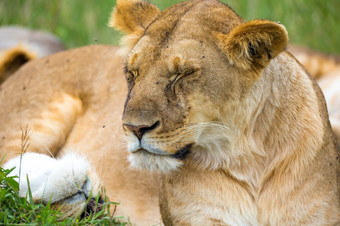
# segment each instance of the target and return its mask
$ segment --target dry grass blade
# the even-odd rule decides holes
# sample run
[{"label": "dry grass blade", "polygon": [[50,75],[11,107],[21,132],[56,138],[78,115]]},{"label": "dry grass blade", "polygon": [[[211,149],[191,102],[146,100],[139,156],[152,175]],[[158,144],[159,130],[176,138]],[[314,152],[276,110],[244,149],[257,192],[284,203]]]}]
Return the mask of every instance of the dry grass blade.
[{"label": "dry grass blade", "polygon": [[21,172],[22,158],[23,154],[27,151],[30,145],[28,142],[30,138],[30,129],[27,124],[25,129],[21,128],[21,141],[20,158],[19,175],[19,189],[20,187]]}]

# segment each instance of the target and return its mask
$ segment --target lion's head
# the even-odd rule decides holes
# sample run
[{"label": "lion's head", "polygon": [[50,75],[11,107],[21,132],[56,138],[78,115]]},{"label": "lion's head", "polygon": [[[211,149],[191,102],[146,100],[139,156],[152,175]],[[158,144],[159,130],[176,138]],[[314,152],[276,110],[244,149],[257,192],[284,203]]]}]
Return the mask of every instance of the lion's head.
[{"label": "lion's head", "polygon": [[123,115],[123,125],[128,141],[128,149],[131,153],[130,162],[137,168],[167,172],[180,166],[186,161],[205,168],[215,168],[228,161],[229,157],[241,155],[243,153],[233,153],[234,142],[241,136],[246,136],[242,131],[256,111],[260,96],[253,93],[262,88],[254,83],[260,79],[263,70],[287,45],[288,37],[285,28],[280,24],[265,20],[255,20],[247,23],[233,12],[229,7],[215,0],[202,1],[198,0],[178,4],[161,12],[153,5],[143,1],[130,0],[126,1],[118,1],[112,16],[111,25],[127,33],[125,39],[125,73],[129,88]]}]

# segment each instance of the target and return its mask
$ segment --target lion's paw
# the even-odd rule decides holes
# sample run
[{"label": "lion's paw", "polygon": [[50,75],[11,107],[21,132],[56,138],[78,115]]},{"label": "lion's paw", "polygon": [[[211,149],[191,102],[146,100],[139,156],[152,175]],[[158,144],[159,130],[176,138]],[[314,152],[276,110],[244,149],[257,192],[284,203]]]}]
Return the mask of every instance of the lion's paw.
[{"label": "lion's paw", "polygon": [[[24,153],[21,160],[19,156],[8,161],[3,167],[7,169],[16,168],[11,172],[10,176],[16,175],[18,177],[20,173],[20,190],[19,195],[25,197],[28,192],[28,187],[27,178],[28,178],[32,195],[34,202],[42,202],[46,204],[50,201],[53,207],[60,209],[61,212],[64,213],[63,217],[76,216],[85,211],[87,200],[95,198],[101,189],[101,183],[99,178],[85,157],[75,153],[68,153],[59,159],[55,159],[43,154],[33,153]],[[103,202],[100,199],[100,204]]]}]

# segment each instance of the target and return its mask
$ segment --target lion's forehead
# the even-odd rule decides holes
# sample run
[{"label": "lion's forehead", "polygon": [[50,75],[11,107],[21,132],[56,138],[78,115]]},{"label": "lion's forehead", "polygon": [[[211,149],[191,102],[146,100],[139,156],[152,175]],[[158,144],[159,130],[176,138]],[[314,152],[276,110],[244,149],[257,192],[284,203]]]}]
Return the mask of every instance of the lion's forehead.
[{"label": "lion's forehead", "polygon": [[204,54],[206,51],[206,44],[202,41],[189,38],[185,38],[174,42],[170,44],[165,48],[162,49],[161,53],[156,56],[154,52],[157,52],[159,48],[163,48],[158,46],[153,46],[150,42],[150,37],[144,36],[141,40],[133,49],[128,56],[126,64],[130,70],[139,70],[144,69],[141,67],[147,67],[148,71],[152,68],[158,68],[157,71],[161,68],[166,71],[163,73],[176,73],[177,64],[182,67],[193,68],[200,64],[202,56],[205,57]]},{"label": "lion's forehead", "polygon": [[228,33],[232,27],[242,23],[242,19],[237,16],[229,7],[218,1],[211,0],[209,1],[202,1],[198,3],[186,2],[164,10],[145,30],[144,34],[130,52],[127,58],[127,63],[129,67],[139,69],[143,63],[145,67],[156,66],[159,68],[163,65],[168,68],[172,67],[171,62],[175,58],[179,56],[185,60],[193,61],[193,57],[197,59],[205,55],[200,56],[206,46],[214,46],[216,43],[216,32]]},{"label": "lion's forehead", "polygon": [[190,1],[180,4],[178,4],[163,11],[146,29],[144,34],[154,37],[155,41],[161,44],[166,44],[171,37],[190,33],[197,36],[208,36],[207,32],[217,31],[224,33],[228,33],[231,28],[239,24],[243,21],[239,16],[226,5],[218,1],[212,0],[207,0],[203,1]]}]

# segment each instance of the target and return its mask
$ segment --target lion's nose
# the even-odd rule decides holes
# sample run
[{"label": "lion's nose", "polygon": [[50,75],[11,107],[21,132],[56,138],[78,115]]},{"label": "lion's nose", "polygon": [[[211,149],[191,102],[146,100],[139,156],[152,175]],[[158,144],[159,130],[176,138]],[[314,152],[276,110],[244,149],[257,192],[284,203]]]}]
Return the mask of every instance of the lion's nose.
[{"label": "lion's nose", "polygon": [[159,126],[160,122],[158,120],[157,122],[150,126],[146,125],[142,125],[136,126],[135,125],[123,124],[123,127],[129,130],[134,133],[135,136],[140,140],[142,139],[143,135],[147,132],[154,130],[155,128]]}]

